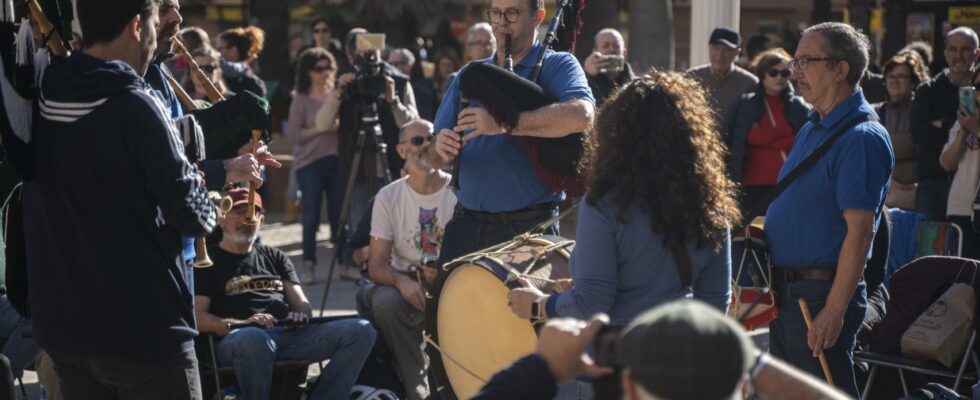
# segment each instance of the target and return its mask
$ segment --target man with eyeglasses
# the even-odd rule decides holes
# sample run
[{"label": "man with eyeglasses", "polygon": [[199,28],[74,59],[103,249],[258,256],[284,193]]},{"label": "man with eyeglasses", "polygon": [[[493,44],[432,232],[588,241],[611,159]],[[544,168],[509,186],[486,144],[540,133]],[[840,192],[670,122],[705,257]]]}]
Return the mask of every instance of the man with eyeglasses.
[{"label": "man with eyeglasses", "polygon": [[436,93],[437,91],[433,81],[419,73],[417,77],[411,73],[416,62],[414,54],[408,48],[399,48],[392,51],[388,57],[387,62],[399,70],[401,73],[410,78],[410,82],[415,98],[415,102],[418,112],[420,118],[427,120],[433,120],[438,104]]},{"label": "man with eyeglasses", "polygon": [[[434,151],[429,151],[429,160],[432,166],[443,167],[450,165],[457,156],[461,157],[458,197],[459,201],[454,217],[448,224],[439,263],[506,241],[557,214],[557,204],[565,200],[565,191],[550,188],[537,174],[534,159],[522,145],[520,136],[558,138],[586,130],[592,120],[595,108],[593,96],[582,68],[571,53],[548,51],[545,55],[538,84],[548,93],[557,98],[559,102],[534,110],[520,113],[516,127],[501,127],[476,100],[464,109],[461,103],[458,76],[450,85],[437,114],[435,124],[437,135]],[[543,47],[536,43],[537,29],[545,18],[544,0],[492,0],[488,15],[497,43],[504,43],[506,35],[511,35],[514,72],[525,78],[530,75]],[[493,57],[476,62],[503,64],[506,55],[498,50]],[[552,233],[557,233],[557,227],[552,227]]]},{"label": "man with eyeglasses", "polygon": [[972,84],[973,67],[978,58],[978,37],[975,31],[968,27],[959,27],[946,34],[944,55],[949,66],[931,80],[924,83],[916,90],[911,117],[911,125],[912,139],[919,147],[917,162],[917,186],[915,200],[915,211],[924,214],[929,220],[946,220],[950,182],[949,176],[940,164],[940,155],[948,137],[948,133],[956,122],[959,109],[959,88]]},{"label": "man with eyeglasses", "polygon": [[628,62],[625,61],[626,55],[626,49],[623,37],[619,31],[611,28],[601,30],[595,35],[593,52],[586,59],[583,66],[587,76],[589,84],[595,98],[597,107],[602,105],[606,97],[610,95],[612,91],[634,79],[634,74]]},{"label": "man with eyeglasses", "polygon": [[473,25],[468,29],[466,41],[466,55],[469,61],[479,60],[483,60],[492,56],[497,49],[497,43],[493,33],[491,25],[485,22],[480,22]]},{"label": "man with eyeglasses", "polygon": [[[869,38],[848,24],[824,23],[805,29],[790,65],[800,93],[815,110],[798,133],[793,146],[779,174],[780,182],[837,132],[841,133],[828,151],[771,203],[766,216],[765,229],[773,264],[773,288],[777,296],[781,316],[770,325],[770,341],[772,354],[817,377],[824,377],[817,355],[824,352],[836,386],[856,399],[858,391],[853,368],[853,350],[867,307],[867,292],[863,275],[894,167],[894,156],[889,137],[858,85],[869,62]],[[805,300],[813,317],[811,329],[807,328],[798,299]]]},{"label": "man with eyeglasses", "polygon": [[714,29],[709,38],[709,55],[710,63],[688,69],[687,73],[700,81],[706,90],[712,103],[717,106],[718,116],[724,116],[728,114],[728,110],[741,95],[755,88],[758,83],[758,79],[755,75],[736,65],[735,61],[741,52],[741,35],[733,29],[723,27]]},{"label": "man with eyeglasses", "polygon": [[394,354],[399,374],[409,399],[424,399],[430,395],[426,375],[427,356],[421,350],[427,288],[437,274],[433,264],[439,256],[446,224],[452,217],[457,202],[454,194],[448,187],[451,175],[430,166],[425,152],[432,143],[432,124],[423,120],[415,120],[402,127],[396,151],[404,161],[408,175],[382,188],[375,197],[372,215],[368,267],[369,274],[374,283],[362,286],[358,294],[358,309],[378,327],[389,350]]},{"label": "man with eyeglasses", "polygon": [[[355,318],[305,325],[312,317],[312,307],[304,293],[292,263],[287,255],[279,249],[256,243],[264,218],[262,198],[256,192],[254,201],[258,223],[254,225],[244,223],[249,205],[249,190],[240,188],[227,192],[233,207],[218,218],[225,234],[220,242],[208,247],[214,263],[213,267],[194,269],[198,284],[195,290],[195,315],[200,332],[216,335],[215,353],[219,367],[233,366],[242,398],[251,399],[269,399],[272,393],[274,362],[287,360],[330,361],[309,389],[309,398],[319,400],[346,399],[375,343],[376,333],[366,320]],[[275,322],[288,320],[303,326],[275,327]],[[244,323],[254,325],[232,330],[231,325]]]}]

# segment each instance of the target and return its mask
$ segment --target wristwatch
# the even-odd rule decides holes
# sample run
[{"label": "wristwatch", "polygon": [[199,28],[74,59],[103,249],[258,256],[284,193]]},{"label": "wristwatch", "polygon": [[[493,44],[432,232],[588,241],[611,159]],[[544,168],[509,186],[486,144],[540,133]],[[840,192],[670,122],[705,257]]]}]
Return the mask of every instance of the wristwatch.
[{"label": "wristwatch", "polygon": [[545,303],[547,300],[547,296],[542,296],[535,300],[531,305],[531,311],[532,319],[539,321],[547,320],[546,307]]}]

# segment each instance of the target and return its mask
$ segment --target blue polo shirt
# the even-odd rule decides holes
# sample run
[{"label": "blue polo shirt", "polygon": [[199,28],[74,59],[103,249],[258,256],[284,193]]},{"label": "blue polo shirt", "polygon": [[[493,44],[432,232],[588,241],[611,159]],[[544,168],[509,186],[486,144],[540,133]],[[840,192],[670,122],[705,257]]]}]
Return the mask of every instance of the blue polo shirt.
[{"label": "blue polo shirt", "polygon": [[[874,211],[876,227],[889,186],[890,178],[894,165],[894,153],[886,130],[879,122],[862,122],[843,134],[820,160],[787,188],[769,207],[765,223],[766,238],[771,250],[774,265],[783,268],[812,268],[818,266],[835,266],[847,228],[842,212],[846,209],[861,209]],[[794,145],[779,175],[780,181],[835,132],[849,121],[861,115],[876,115],[859,88],[822,119],[816,111],[810,114],[809,121],[797,134]]]},{"label": "blue polo shirt", "polygon": [[[523,209],[536,204],[551,202],[562,202],[566,193],[553,191],[542,182],[535,171],[533,161],[519,142],[519,138],[502,135],[480,136],[467,143],[461,154],[461,173],[459,179],[461,189],[455,191],[459,204],[468,209],[487,212],[507,212]],[[575,99],[585,99],[595,104],[594,99],[583,70],[575,58],[569,53],[547,50],[538,84],[547,92],[563,102]],[[434,125],[436,134],[443,129],[453,129],[456,125],[458,115],[461,110],[458,82],[460,72],[449,86],[435,118]],[[515,72],[527,79],[542,47],[536,44],[521,61],[514,66]],[[475,62],[494,63],[493,57]],[[471,102],[471,107],[483,107],[475,100]]]}]

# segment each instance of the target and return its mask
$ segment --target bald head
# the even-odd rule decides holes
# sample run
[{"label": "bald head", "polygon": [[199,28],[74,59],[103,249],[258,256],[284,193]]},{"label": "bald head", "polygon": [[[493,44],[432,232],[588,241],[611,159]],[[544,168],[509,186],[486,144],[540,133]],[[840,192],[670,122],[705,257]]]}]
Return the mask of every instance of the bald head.
[{"label": "bald head", "polygon": [[402,142],[411,137],[429,134],[430,136],[434,131],[434,125],[430,122],[422,119],[418,119],[409,122],[402,126],[399,135],[399,141]]},{"label": "bald head", "polygon": [[621,32],[611,28],[601,29],[595,36],[594,41],[595,50],[605,55],[610,55],[625,56],[625,42]]}]

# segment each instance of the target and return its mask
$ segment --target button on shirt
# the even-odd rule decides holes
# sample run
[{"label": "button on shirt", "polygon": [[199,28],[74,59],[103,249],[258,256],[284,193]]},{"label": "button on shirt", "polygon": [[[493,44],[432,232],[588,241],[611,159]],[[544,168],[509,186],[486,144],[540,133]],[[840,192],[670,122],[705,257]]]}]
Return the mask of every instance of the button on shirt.
[{"label": "button on shirt", "polygon": [[[480,136],[468,142],[461,153],[461,173],[459,179],[461,189],[455,191],[459,204],[468,209],[486,212],[509,212],[523,209],[536,204],[564,201],[565,192],[555,192],[544,184],[535,171],[534,162],[519,142],[520,138],[501,134],[490,136]],[[560,102],[582,99],[595,103],[584,72],[574,57],[568,53],[547,50],[538,84],[548,93],[558,98]],[[465,72],[461,71],[451,83],[435,118],[434,125],[436,134],[443,129],[453,129],[456,125],[458,115],[461,109],[458,77]],[[515,72],[525,78],[529,76],[542,47],[536,44],[521,61],[514,66]],[[478,101],[473,100],[470,107],[483,107]],[[494,57],[475,62],[494,63]],[[464,136],[472,131],[465,131]]]},{"label": "button on shirt", "polygon": [[[823,265],[836,265],[847,227],[843,214],[844,209],[872,210],[875,214],[876,227],[889,186],[890,177],[894,167],[894,155],[887,132],[878,122],[862,122],[843,134],[823,157],[786,189],[769,207],[765,223],[765,227],[774,265],[783,268],[810,268]],[[779,174],[781,180],[847,122],[861,115],[874,115],[874,111],[864,99],[862,91],[858,90],[838,105],[821,120],[817,112],[811,113],[810,120],[798,133],[795,144]]]}]

